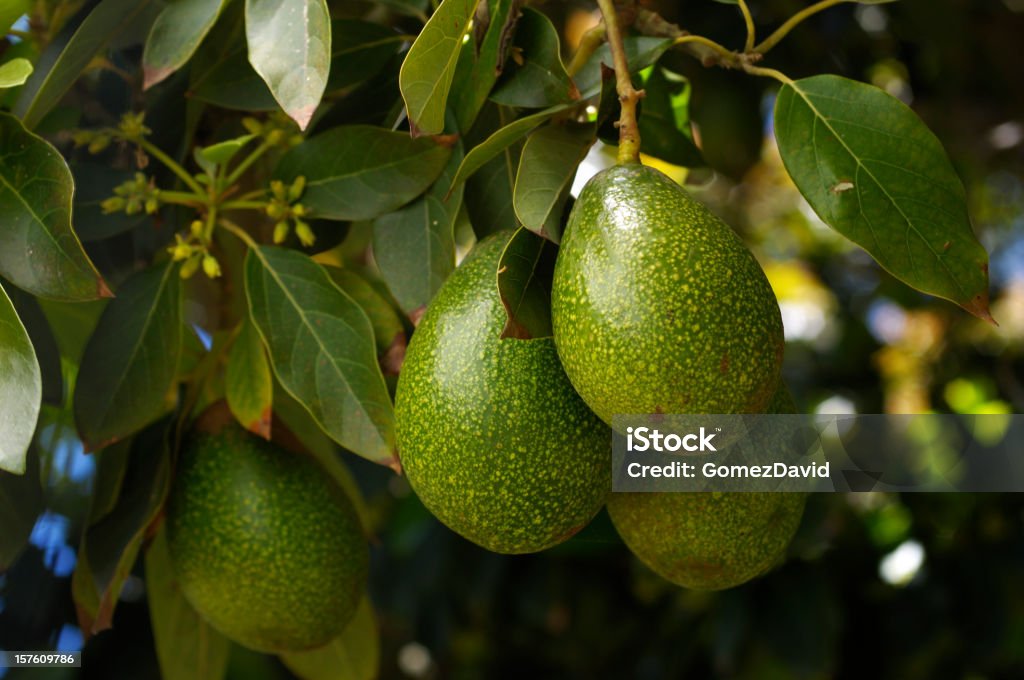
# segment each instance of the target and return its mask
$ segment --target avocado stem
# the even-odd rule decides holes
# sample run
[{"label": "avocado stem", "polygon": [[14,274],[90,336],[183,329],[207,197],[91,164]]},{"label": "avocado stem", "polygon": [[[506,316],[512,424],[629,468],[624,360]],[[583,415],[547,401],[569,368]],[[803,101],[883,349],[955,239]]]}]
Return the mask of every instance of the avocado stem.
[{"label": "avocado stem", "polygon": [[616,88],[621,107],[620,117],[617,125],[619,130],[619,143],[617,159],[618,164],[631,164],[640,162],[640,135],[638,127],[636,107],[644,93],[634,88],[630,76],[629,67],[618,19],[613,0],[597,0],[605,23],[607,40],[613,59],[614,70],[616,75]]}]

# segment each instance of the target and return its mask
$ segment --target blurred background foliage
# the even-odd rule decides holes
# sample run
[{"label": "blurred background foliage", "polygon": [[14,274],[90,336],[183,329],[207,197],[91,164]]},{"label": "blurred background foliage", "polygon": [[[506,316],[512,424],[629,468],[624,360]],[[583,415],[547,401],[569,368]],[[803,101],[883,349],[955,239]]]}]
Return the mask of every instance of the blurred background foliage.
[{"label": "blurred background foliage", "polygon": [[[630,678],[1024,678],[1024,495],[864,494],[813,496],[786,563],[766,577],[725,593],[696,593],[671,586],[641,566],[622,545],[604,514],[569,543],[538,556],[502,557],[476,548],[440,525],[391,471],[346,455],[367,501],[377,534],[372,549],[371,592],[382,634],[381,678],[626,677]],[[822,225],[789,181],[771,139],[774,82],[701,66],[685,54],[667,54],[660,63],[692,83],[691,111],[697,140],[711,168],[689,172],[667,167],[743,235],[763,263],[781,303],[787,336],[785,376],[805,410],[827,413],[1024,412],[1024,59],[1024,3],[1020,0],[907,0],[887,5],[842,5],[815,17],[771,53],[768,63],[795,78],[827,71],[874,83],[911,105],[945,144],[967,188],[975,229],[991,255],[993,328],[949,303],[915,293],[879,269],[865,253]],[[71,597],[70,579],[93,488],[96,461],[82,451],[67,412],[48,406],[41,422],[38,451],[44,496],[25,500],[24,508],[41,508],[29,546],[0,578],[0,648],[78,650],[83,643]],[[88,640],[81,670],[0,670],[0,678],[149,678],[158,676],[140,563],[125,586],[112,628]],[[81,234],[101,270],[123,270],[164,243],[177,225],[172,213],[141,237],[125,235],[129,225],[89,218],[88,186],[80,186]],[[132,96],[116,71],[139,62],[136,45],[94,68],[76,88],[80,110],[61,109],[47,125],[55,131],[126,108]],[[646,3],[685,28],[732,46],[743,44],[742,25],[733,6],[708,0],[654,1]],[[321,122],[380,120],[394,101],[396,59]],[[144,101],[163,148],[187,145],[182,126],[188,107],[183,85],[172,83]],[[98,306],[46,305],[64,356],[78,356]],[[561,27],[567,55],[597,16],[591,2],[552,1],[536,4]],[[389,21],[417,32],[416,0],[331,3],[335,16],[379,16],[402,5]],[[280,661],[234,646],[228,677],[239,680],[292,677]],[[758,26],[774,26],[805,4],[799,0],[751,0]],[[588,173],[608,161],[597,148],[583,164]]]}]

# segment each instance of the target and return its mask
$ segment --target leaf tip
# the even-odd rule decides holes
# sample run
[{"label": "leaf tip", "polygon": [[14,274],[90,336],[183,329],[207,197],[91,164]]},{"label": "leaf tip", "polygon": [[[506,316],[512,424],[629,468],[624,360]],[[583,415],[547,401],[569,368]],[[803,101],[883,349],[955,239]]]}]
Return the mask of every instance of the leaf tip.
[{"label": "leaf tip", "polygon": [[99,298],[115,298],[114,294],[106,282],[102,277],[97,277],[97,294]]},{"label": "leaf tip", "polygon": [[250,423],[246,428],[251,432],[259,436],[268,441],[272,440],[271,439],[272,408],[268,406],[264,409],[259,418]]},{"label": "leaf tip", "polygon": [[460,136],[457,132],[452,134],[441,134],[433,136],[434,141],[439,145],[446,148],[453,148],[459,140]]},{"label": "leaf tip", "polygon": [[987,293],[977,295],[968,302],[961,305],[964,309],[976,317],[994,326],[998,327],[999,325],[990,312],[988,296]]},{"label": "leaf tip", "polygon": [[414,327],[418,326],[426,310],[426,305],[421,305],[421,306],[413,310],[408,313],[410,320]]},{"label": "leaf tip", "polygon": [[294,120],[301,130],[305,131],[318,105],[314,104],[300,108],[287,111],[288,116]]},{"label": "leaf tip", "polygon": [[401,475],[403,474],[403,469],[396,450],[391,457],[377,462],[379,462],[383,465],[392,469],[396,474]]},{"label": "leaf tip", "polygon": [[380,359],[381,368],[385,376],[398,376],[405,357],[407,345],[407,339],[405,333],[400,330],[394,337],[388,348]]},{"label": "leaf tip", "polygon": [[166,79],[174,70],[168,67],[150,67],[146,66],[144,70],[143,91],[145,91]]}]

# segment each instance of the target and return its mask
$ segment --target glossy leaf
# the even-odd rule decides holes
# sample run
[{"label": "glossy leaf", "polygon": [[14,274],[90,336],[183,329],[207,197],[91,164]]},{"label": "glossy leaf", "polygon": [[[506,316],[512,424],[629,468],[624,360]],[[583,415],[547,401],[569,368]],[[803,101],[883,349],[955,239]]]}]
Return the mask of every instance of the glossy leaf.
[{"label": "glossy leaf", "polygon": [[14,113],[21,118],[26,128],[33,129],[62,98],[96,55],[122,36],[126,30],[137,27],[140,21],[147,22],[155,17],[161,6],[156,0],[102,0],[90,13],[59,52],[53,52],[61,46],[55,43],[37,62],[36,70],[23,88],[14,107]]},{"label": "glossy leaf", "polygon": [[306,128],[325,90],[329,74],[331,51],[331,31],[330,16],[326,0],[246,0],[245,15],[249,60],[256,72],[263,78],[278,104],[302,129]]},{"label": "glossy leaf", "polygon": [[393,408],[378,364],[371,323],[357,304],[333,283],[322,267],[300,253],[273,247],[250,248],[245,264],[245,285],[251,316],[267,348],[275,374],[285,390],[303,405],[322,428],[339,444],[372,461],[387,465],[395,464]]},{"label": "glossy leaf", "polygon": [[26,130],[15,117],[0,112],[0,226],[0,273],[16,285],[36,295],[62,300],[87,300],[110,296],[109,289],[84,251],[71,226],[72,176],[62,156],[48,143]]},{"label": "glossy leaf", "polygon": [[39,515],[46,508],[40,481],[38,458],[34,451],[29,454],[24,474],[17,475],[0,470],[0,525],[4,529],[0,533],[0,573],[4,573],[15,561],[27,543]]},{"label": "glossy leaf", "polygon": [[404,329],[400,318],[390,302],[364,278],[349,268],[337,267],[325,267],[332,280],[363,309],[371,323],[373,329],[378,355],[383,355],[396,346],[396,342],[404,342]]},{"label": "glossy leaf", "polygon": [[144,76],[143,88],[147,89],[160,82],[186,64],[212,28],[227,0],[175,0],[167,5],[158,16],[151,29],[145,45],[142,61]]},{"label": "glossy leaf", "polygon": [[[463,132],[470,130],[494,85],[502,74],[510,42],[510,37],[519,15],[517,0],[491,0],[488,4],[488,23],[483,33],[483,38],[478,46],[472,40],[462,46],[454,77],[450,98],[449,107],[455,114],[457,129]],[[474,33],[480,30],[474,25]]]},{"label": "glossy leaf", "polygon": [[406,37],[397,34],[390,28],[372,22],[350,19],[340,19],[332,22],[332,48],[330,73],[327,86],[328,92],[351,86],[369,79],[378,74],[397,52]]},{"label": "glossy leaf", "polygon": [[401,93],[406,106],[407,114],[416,134],[438,134],[444,131],[446,105],[463,41],[470,29],[470,22],[480,0],[444,0],[434,13],[413,44],[405,58],[400,72],[399,81]]},{"label": "glossy leaf", "polygon": [[519,228],[506,246],[500,258],[497,273],[497,284],[500,298],[508,317],[501,334],[502,338],[526,339],[551,337],[553,333],[550,306],[551,287],[557,250],[554,244],[524,228]]},{"label": "glossy leaf", "polygon": [[530,108],[537,108],[570,103],[580,98],[580,93],[567,73],[561,58],[561,47],[557,29],[543,13],[530,8],[525,8],[517,26],[515,43],[512,49],[515,57],[510,62],[502,79],[491,94],[491,100],[506,106]]},{"label": "glossy leaf", "polygon": [[562,230],[561,219],[562,211],[578,167],[594,141],[594,125],[548,125],[532,133],[524,145],[517,173],[513,197],[513,203],[516,214],[526,228],[555,243],[559,242]]},{"label": "glossy leaf", "polygon": [[220,680],[226,671],[231,643],[207,623],[188,603],[178,585],[167,544],[166,530],[160,529],[147,551],[145,557],[146,592],[157,658],[163,680]]},{"label": "glossy leaf", "polygon": [[373,238],[374,258],[389,289],[403,310],[411,315],[422,309],[433,297],[455,267],[455,249],[454,226],[462,200],[462,186],[458,187],[449,197],[444,196],[462,157],[460,146],[434,185],[424,196],[399,211],[381,216],[374,221]]},{"label": "glossy leaf", "polygon": [[88,449],[96,449],[135,432],[162,414],[168,407],[167,396],[175,381],[182,345],[180,281],[176,265],[164,264],[137,273],[124,283],[117,298],[106,307],[85,349],[73,397],[73,409],[78,430]]},{"label": "glossy leaf", "polygon": [[32,64],[28,59],[22,58],[16,58],[0,65],[0,89],[12,88],[23,84],[31,74],[33,70]]},{"label": "glossy leaf", "polygon": [[[655,63],[672,44],[672,39],[638,36],[625,36],[623,41],[631,73],[634,74]],[[613,62],[607,42],[598,48],[575,76],[575,82],[584,99],[600,94],[602,81],[601,72],[601,64],[611,67]]]},{"label": "glossy leaf", "polygon": [[303,680],[373,680],[378,677],[380,662],[380,638],[372,605],[368,596],[364,596],[352,620],[340,635],[325,646],[307,651],[282,654],[280,658],[293,673]]},{"label": "glossy leaf", "polygon": [[667,162],[686,167],[699,167],[705,165],[700,151],[693,140],[689,113],[690,85],[686,79],[654,66],[643,82],[645,94],[638,123],[643,146],[643,152]]},{"label": "glossy leaf", "polygon": [[785,167],[797,186],[822,220],[869,252],[887,271],[916,289],[954,301],[981,318],[990,320],[988,305],[988,255],[973,234],[967,211],[965,191],[938,139],[905,104],[876,87],[827,74],[784,84],[778,95],[775,112],[776,137]]},{"label": "glossy leaf", "polygon": [[165,500],[170,482],[170,466],[166,438],[169,425],[165,422],[151,427],[139,435],[133,442],[119,497],[113,509],[87,529],[82,539],[73,587],[85,634],[96,633],[110,627],[121,590],[134,565],[148,528],[156,517]]},{"label": "glossy leaf", "polygon": [[273,381],[270,368],[260,336],[250,320],[246,319],[242,322],[241,327],[229,354],[225,380],[226,400],[231,412],[243,427],[269,440],[271,435],[271,426]]},{"label": "glossy leaf", "polygon": [[22,475],[25,470],[26,454],[31,443],[39,413],[42,395],[42,385],[39,365],[28,334],[4,289],[0,285],[0,470]]},{"label": "glossy leaf", "polygon": [[37,299],[33,296],[13,286],[7,286],[6,291],[19,317],[27,332],[39,364],[42,387],[42,401],[59,407],[63,402],[63,380],[60,351],[50,325]]},{"label": "glossy leaf", "polygon": [[451,154],[451,148],[431,138],[412,139],[406,134],[363,125],[337,127],[306,140],[283,157],[275,173],[276,178],[289,182],[301,174],[308,179],[302,203],[314,211],[318,217],[341,220],[371,219],[400,207],[422,193],[440,174]]}]

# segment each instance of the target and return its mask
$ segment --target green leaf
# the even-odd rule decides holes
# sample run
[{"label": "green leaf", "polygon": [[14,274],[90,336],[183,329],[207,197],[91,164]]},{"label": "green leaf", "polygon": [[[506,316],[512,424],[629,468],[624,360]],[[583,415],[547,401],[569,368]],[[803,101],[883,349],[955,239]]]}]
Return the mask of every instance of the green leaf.
[{"label": "green leaf", "polygon": [[143,52],[144,90],[162,81],[187,63],[215,23],[222,9],[228,0],[173,0],[161,12],[152,26]]},{"label": "green leaf", "polygon": [[[635,74],[656,62],[661,56],[673,43],[672,39],[637,36],[625,36],[623,40],[631,74]],[[602,84],[601,69],[602,63],[610,67],[613,62],[607,42],[599,47],[583,66],[575,77],[576,84],[583,98],[589,98],[600,93]]]},{"label": "green leaf", "polygon": [[24,58],[15,58],[6,63],[0,65],[0,89],[12,88],[21,85],[26,81],[33,71],[33,67],[30,61]]},{"label": "green leaf", "polygon": [[223,165],[231,161],[232,158],[254,138],[254,135],[245,135],[234,139],[228,140],[203,148],[198,151],[198,155],[207,162],[217,165]]},{"label": "green leaf", "polygon": [[152,218],[143,212],[129,216],[122,212],[109,214],[104,213],[101,206],[102,201],[114,195],[114,188],[134,177],[135,170],[113,168],[108,165],[92,162],[72,162],[69,167],[73,176],[74,186],[72,217],[74,231],[83,242],[102,240],[131,230]]},{"label": "green leaf", "polygon": [[551,337],[553,333],[550,306],[551,287],[557,248],[553,243],[524,228],[520,228],[515,232],[502,253],[497,270],[497,284],[500,298],[508,317],[500,338],[532,339]]},{"label": "green leaf", "polygon": [[380,72],[397,52],[402,43],[406,40],[405,36],[396,34],[391,28],[373,22],[349,19],[340,19],[332,22],[332,48],[330,74],[327,85],[327,91],[333,91],[360,83],[371,78]]},{"label": "green leaf", "polygon": [[22,90],[14,108],[14,113],[21,118],[26,128],[33,129],[62,98],[96,55],[118,39],[129,29],[136,28],[140,21],[146,22],[160,10],[160,4],[155,0],[103,0],[90,13],[59,52],[53,53],[60,46],[55,44],[39,59],[36,70]]},{"label": "green leaf", "polygon": [[175,382],[182,345],[182,329],[180,283],[176,266],[169,263],[136,273],[123,284],[119,296],[108,304],[86,346],[73,396],[73,407],[77,428],[88,449],[95,450],[138,430],[168,410],[167,396]]},{"label": "green leaf", "polygon": [[[494,85],[502,73],[511,35],[519,16],[517,0],[491,0],[488,4],[488,22],[479,46],[472,41],[465,43],[461,48],[450,95],[450,108],[455,114],[457,129],[462,132],[470,130]],[[479,33],[480,29],[474,25],[474,32]]]},{"label": "green leaf", "polygon": [[643,82],[644,96],[638,123],[643,146],[643,152],[673,164],[691,168],[705,165],[700,151],[693,140],[689,115],[690,85],[686,79],[654,66]]},{"label": "green leaf", "polygon": [[42,386],[40,368],[28,334],[4,289],[0,285],[0,424],[0,470],[18,474],[24,473],[26,455],[32,439],[39,413],[42,395]]},{"label": "green leaf", "polygon": [[516,214],[526,228],[555,243],[559,242],[562,230],[562,211],[578,167],[594,141],[594,125],[548,125],[532,133],[524,145],[514,187],[513,203]]},{"label": "green leaf", "polygon": [[63,402],[63,379],[60,352],[54,334],[38,300],[33,296],[13,286],[8,286],[6,291],[19,317],[27,332],[39,364],[42,383],[42,401],[59,407]]},{"label": "green leaf", "polygon": [[364,278],[349,268],[332,267],[324,267],[334,282],[363,309],[371,323],[373,329],[378,356],[383,356],[395,347],[398,342],[404,347],[405,335],[401,320],[391,303]]},{"label": "green leaf", "polygon": [[230,646],[229,640],[211,627],[191,606],[183,595],[177,582],[167,544],[166,531],[161,528],[145,554],[145,572],[146,590],[157,658],[163,680],[221,680],[227,668]]},{"label": "green leaf", "polygon": [[48,143],[26,130],[15,117],[0,112],[0,226],[0,273],[16,285],[36,295],[62,300],[88,300],[110,296],[109,289],[84,251],[71,226],[72,176],[62,156]]},{"label": "green leaf", "polygon": [[979,318],[991,320],[988,308],[988,255],[973,234],[967,210],[965,190],[939,140],[906,105],[878,88],[836,76],[824,75],[795,81],[782,86],[775,105],[776,137],[784,165],[799,189],[822,220],[869,252],[887,271],[916,289],[954,301]]},{"label": "green leaf", "polygon": [[405,312],[414,316],[431,300],[455,267],[455,249],[454,226],[462,200],[461,185],[446,199],[445,192],[462,158],[461,144],[429,192],[419,199],[399,211],[378,217],[373,225],[373,246],[374,258],[391,293]]},{"label": "green leaf", "polygon": [[443,0],[411,47],[402,65],[399,78],[400,89],[414,134],[440,134],[444,129],[446,104],[453,81],[460,50],[470,29],[470,22],[480,0]]},{"label": "green leaf", "polygon": [[393,408],[378,364],[371,325],[365,314],[353,300],[334,284],[322,267],[300,253],[273,247],[251,248],[245,260],[245,285],[251,316],[268,350],[274,372],[285,390],[303,405],[329,436],[341,445],[370,460],[387,465],[395,465]]},{"label": "green leaf", "polygon": [[450,190],[453,190],[488,162],[510,146],[521,139],[534,129],[558,113],[566,110],[569,106],[565,104],[561,104],[519,119],[501,128],[489,136],[486,140],[472,148],[463,160],[451,184]]},{"label": "green leaf", "polygon": [[304,174],[308,182],[301,202],[319,217],[340,220],[360,220],[373,218],[396,209],[422,193],[441,173],[452,152],[449,147],[432,138],[411,139],[409,135],[364,125],[338,126],[307,140],[287,153],[280,162],[274,175],[287,183]]},{"label": "green leaf", "polygon": [[281,107],[304,131],[318,105],[327,85],[331,54],[331,31],[330,16],[326,0],[246,0],[245,11],[249,61],[266,83]]},{"label": "green leaf", "polygon": [[80,608],[80,620],[86,614],[82,623],[87,635],[110,628],[115,608],[123,585],[134,565],[148,528],[157,516],[167,495],[171,477],[167,443],[168,423],[164,422],[148,428],[133,441],[121,488],[121,494],[112,510],[88,528],[82,538],[73,584],[76,603]]},{"label": "green leaf", "polygon": [[293,673],[303,680],[372,680],[378,676],[380,663],[380,639],[373,608],[368,596],[364,596],[352,620],[340,635],[325,646],[307,651],[282,654],[280,658]]},{"label": "green leaf", "polygon": [[580,98],[580,93],[567,73],[561,58],[561,48],[558,33],[551,21],[542,13],[527,7],[523,11],[516,33],[516,40],[513,49],[522,63],[513,58],[502,79],[489,97],[499,104],[515,107],[537,108],[570,103]]},{"label": "green leaf", "polygon": [[244,30],[243,3],[228,3],[215,26],[196,53],[190,66],[190,96],[200,101],[225,108],[249,111],[264,111],[277,109],[278,105],[266,84],[249,63]]},{"label": "green leaf", "polygon": [[239,333],[229,354],[225,380],[226,400],[232,413],[243,427],[269,440],[271,435],[271,425],[273,382],[271,371],[259,333],[250,320],[246,319],[242,322]]},{"label": "green leaf", "polygon": [[4,527],[0,534],[0,573],[5,573],[17,558],[26,544],[39,515],[45,509],[45,504],[40,479],[38,458],[34,451],[29,452],[24,474],[18,475],[0,470],[0,526]]}]

